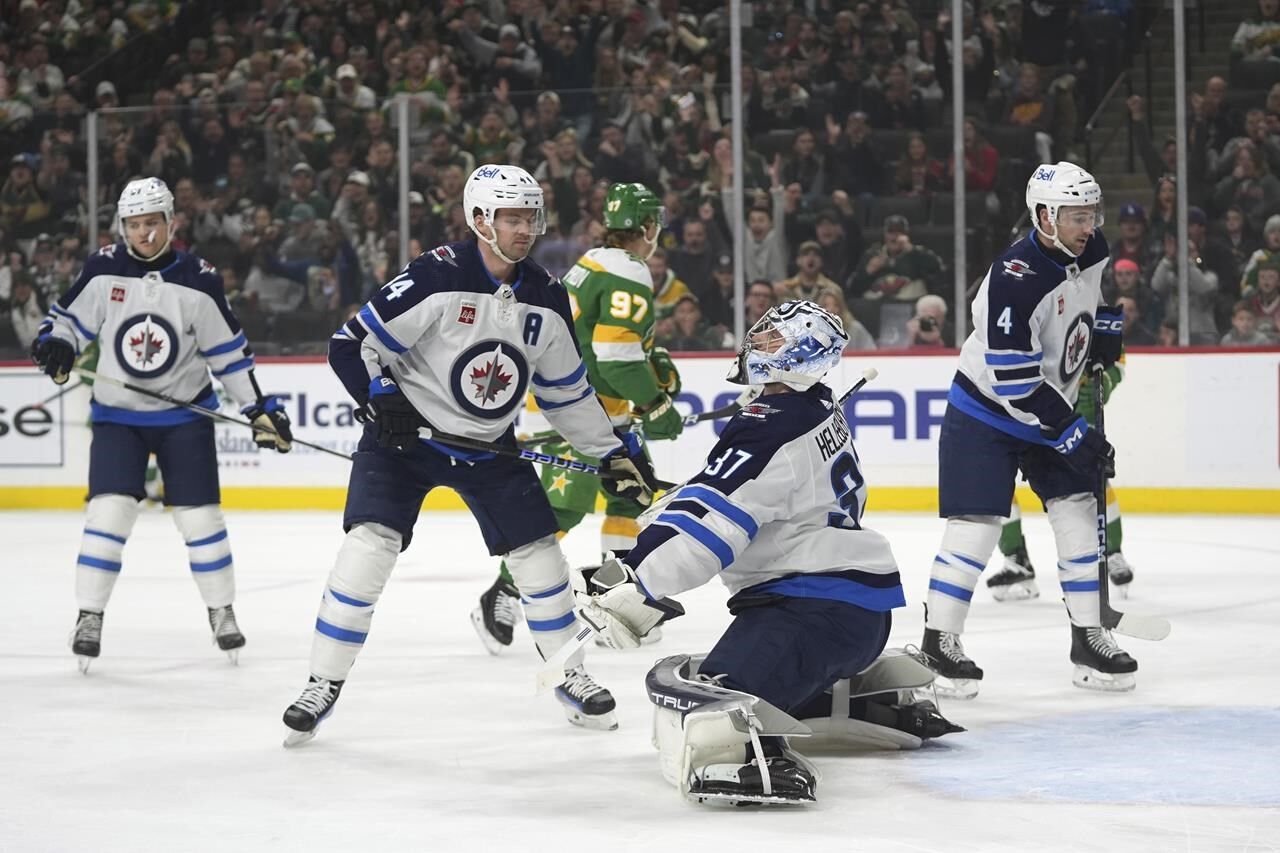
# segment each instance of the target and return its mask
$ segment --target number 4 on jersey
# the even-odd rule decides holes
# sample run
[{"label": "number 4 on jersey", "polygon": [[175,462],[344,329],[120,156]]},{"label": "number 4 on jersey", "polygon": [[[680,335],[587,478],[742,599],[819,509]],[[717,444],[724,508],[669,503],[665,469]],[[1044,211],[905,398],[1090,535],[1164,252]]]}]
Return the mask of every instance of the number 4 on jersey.
[{"label": "number 4 on jersey", "polygon": [[413,286],[414,282],[408,273],[402,273],[383,286],[383,290],[388,292],[387,301],[393,301],[401,296],[408,289]]},{"label": "number 4 on jersey", "polygon": [[1011,314],[1011,306],[1006,306],[1001,313],[996,321],[996,325],[1002,329],[1006,335],[1011,335],[1013,322]]}]

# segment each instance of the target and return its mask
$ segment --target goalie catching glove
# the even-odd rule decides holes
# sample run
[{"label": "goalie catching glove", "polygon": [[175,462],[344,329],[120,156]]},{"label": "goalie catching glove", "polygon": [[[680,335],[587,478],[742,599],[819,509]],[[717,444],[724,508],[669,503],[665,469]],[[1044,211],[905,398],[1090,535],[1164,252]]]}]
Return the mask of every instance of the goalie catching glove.
[{"label": "goalie catching glove", "polygon": [[609,647],[620,650],[640,647],[642,638],[661,622],[683,615],[684,611],[678,602],[668,599],[655,600],[646,596],[633,570],[611,556],[591,576],[587,583],[588,593],[578,592],[579,617],[597,631]]}]

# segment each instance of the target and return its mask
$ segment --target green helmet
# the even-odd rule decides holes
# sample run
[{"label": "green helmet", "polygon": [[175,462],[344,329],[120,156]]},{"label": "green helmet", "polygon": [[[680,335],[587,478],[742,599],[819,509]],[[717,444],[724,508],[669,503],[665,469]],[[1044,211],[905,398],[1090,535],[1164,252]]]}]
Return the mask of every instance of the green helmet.
[{"label": "green helmet", "polygon": [[636,183],[612,184],[607,193],[604,212],[604,224],[607,230],[641,230],[647,221],[652,220],[662,227],[666,224],[665,210],[659,197],[642,184]]}]

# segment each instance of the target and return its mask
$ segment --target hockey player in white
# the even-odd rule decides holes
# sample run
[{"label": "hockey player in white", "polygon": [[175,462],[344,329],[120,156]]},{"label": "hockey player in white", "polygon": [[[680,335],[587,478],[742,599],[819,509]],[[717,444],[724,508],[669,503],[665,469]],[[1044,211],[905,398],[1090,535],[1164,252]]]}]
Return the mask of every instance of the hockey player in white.
[{"label": "hockey player in white", "polygon": [[[563,285],[527,257],[537,236],[546,230],[541,187],[520,167],[497,165],[475,169],[464,187],[463,202],[476,240],[443,245],[416,258],[332,337],[329,362],[359,406],[366,430],[354,458],[344,518],[347,534],[328,579],[316,623],[309,684],[285,713],[289,746],[308,740],[332,708],[370,628],[374,607],[401,551],[408,547],[423,498],[436,485],[457,489],[478,522],[490,552],[503,557],[523,599],[526,621],[544,657],[563,645],[578,630],[568,564],[556,539],[557,523],[531,463],[418,438],[420,426],[484,441],[514,444],[512,424],[528,389],[553,425],[582,454],[598,458],[613,477],[602,482],[612,492],[649,502],[653,473],[635,436],[616,434],[586,377]],[[594,728],[616,728],[613,697],[585,672],[578,654],[557,694],[571,723]]]},{"label": "hockey player in white", "polygon": [[[76,283],[54,305],[31,351],[34,362],[60,385],[68,380],[77,354],[93,340],[101,340],[98,373],[213,410],[219,407],[209,376],[216,377],[257,429],[253,435],[258,446],[288,453],[292,439],[289,421],[278,398],[261,395],[254,377],[254,355],[225,299],[222,279],[204,259],[172,249],[173,196],[162,180],[150,178],[131,181],[120,194],[115,225],[122,242],[105,247],[89,257]],[[103,613],[122,567],[122,553],[144,497],[147,460],[153,452],[166,482],[165,500],[187,545],[192,575],[204,600],[215,641],[234,660],[245,642],[232,609],[235,590],[231,551],[221,510],[214,430],[209,418],[102,381],[93,384],[92,429],[87,517],[76,569],[76,591],[79,615],[71,643],[83,671],[100,652]]]},{"label": "hockey player in white", "polygon": [[1125,690],[1134,688],[1137,663],[1117,646],[1110,632],[1101,626],[1094,486],[1100,469],[1114,474],[1114,449],[1073,410],[1087,363],[1112,364],[1120,355],[1119,335],[1109,333],[1112,323],[1100,323],[1103,333],[1095,333],[1095,315],[1113,310],[1099,306],[1101,278],[1110,253],[1102,232],[1102,191],[1092,176],[1074,164],[1061,162],[1038,166],[1027,185],[1026,204],[1035,227],[994,262],[972,303],[973,331],[963,345],[940,434],[939,512],[948,522],[932,569],[922,650],[940,677],[939,688],[964,699],[976,696],[983,671],[965,654],[960,640],[973,591],[1000,535],[1002,520],[1008,513],[1019,468],[1044,504],[1057,544],[1059,577],[1070,622],[1073,683],[1088,689]]},{"label": "hockey player in white", "polygon": [[784,736],[820,733],[837,742],[914,749],[927,738],[960,730],[940,717],[932,705],[912,702],[909,692],[934,680],[927,668],[903,653],[876,663],[889,635],[892,610],[905,604],[896,563],[885,537],[861,525],[867,491],[845,417],[821,378],[836,364],[847,341],[840,319],[811,302],[791,301],[769,311],[748,333],[730,381],[764,385],[763,394],[727,424],[704,469],[647,512],[636,545],[619,561],[608,561],[587,583],[596,595],[583,595],[584,615],[614,647],[633,647],[662,620],[682,612],[666,598],[719,577],[729,589],[733,623],[706,657],[674,656],[656,664],[645,683],[656,707],[655,736],[666,778],[692,799],[747,803],[802,803],[814,800],[817,776],[811,764],[788,746]]}]

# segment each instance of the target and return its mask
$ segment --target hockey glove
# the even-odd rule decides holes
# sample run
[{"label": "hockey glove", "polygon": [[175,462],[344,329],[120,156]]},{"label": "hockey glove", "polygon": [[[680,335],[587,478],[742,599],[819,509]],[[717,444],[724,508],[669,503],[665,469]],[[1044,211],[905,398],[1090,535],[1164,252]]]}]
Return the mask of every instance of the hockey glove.
[{"label": "hockey glove", "polygon": [[1088,360],[1089,365],[1101,364],[1104,368],[1109,367],[1119,361],[1122,353],[1123,337],[1123,307],[1099,305],[1095,313],[1094,328]]},{"label": "hockey glove", "polygon": [[668,350],[662,347],[654,347],[649,354],[649,359],[659,386],[669,397],[674,398],[680,393],[682,386],[681,378],[674,362]]},{"label": "hockey glove", "polygon": [[683,614],[683,609],[675,602],[669,599],[655,600],[648,597],[642,589],[634,572],[627,566],[612,557],[593,573],[588,585],[589,593],[577,592],[581,618],[595,628],[608,646],[619,650],[639,647],[642,638],[660,623]]},{"label": "hockey glove", "polygon": [[651,465],[637,436],[628,433],[621,436],[622,445],[602,458],[600,464],[602,471],[601,486],[609,495],[635,501],[646,507],[651,503],[656,479]]},{"label": "hockey glove", "polygon": [[683,431],[683,416],[676,410],[672,398],[665,393],[660,393],[658,397],[646,405],[635,410],[636,414],[640,417],[646,437],[657,440],[674,439]]},{"label": "hockey glove", "polygon": [[1092,474],[1101,471],[1104,477],[1109,479],[1115,476],[1115,452],[1113,446],[1098,431],[1091,428],[1083,417],[1077,417],[1056,430],[1058,435],[1047,439],[1052,447],[1064,456],[1068,463],[1082,473]]},{"label": "hockey glove", "polygon": [[67,382],[77,354],[73,345],[49,333],[45,333],[39,336],[33,343],[31,350],[32,361],[57,384],[61,385]]},{"label": "hockey glove", "polygon": [[378,446],[406,450],[413,447],[418,438],[418,430],[425,422],[394,381],[386,377],[379,377],[371,380],[369,400],[356,417],[364,423],[372,422],[378,424]]},{"label": "hockey glove", "polygon": [[291,448],[292,436],[291,423],[278,396],[270,395],[259,399],[257,403],[242,408],[241,412],[251,423],[255,427],[253,437],[256,444],[262,449],[274,449],[281,453],[288,453]]}]

